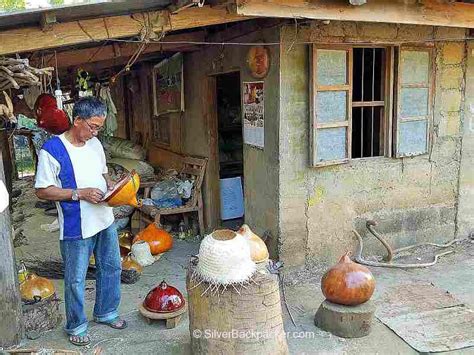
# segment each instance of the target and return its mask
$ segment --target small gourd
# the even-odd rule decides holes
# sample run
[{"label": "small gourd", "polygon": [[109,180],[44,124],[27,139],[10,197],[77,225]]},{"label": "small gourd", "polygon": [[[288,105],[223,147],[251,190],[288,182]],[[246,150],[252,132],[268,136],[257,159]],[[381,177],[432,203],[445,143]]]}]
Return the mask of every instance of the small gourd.
[{"label": "small gourd", "polygon": [[141,274],[143,270],[143,268],[139,263],[132,259],[131,255],[127,255],[124,259],[122,263],[122,269],[125,270],[134,270]]},{"label": "small gourd", "polygon": [[41,277],[33,273],[29,273],[26,277],[25,281],[21,283],[20,287],[20,291],[22,299],[28,301],[32,301],[38,299],[40,300],[49,298],[55,293],[55,289],[54,285],[52,281],[46,278]]},{"label": "small gourd", "polygon": [[251,254],[251,258],[255,263],[259,263],[267,261],[269,257],[269,253],[267,248],[263,240],[252,231],[247,224],[243,224],[237,233],[243,236],[247,241],[249,245]]}]

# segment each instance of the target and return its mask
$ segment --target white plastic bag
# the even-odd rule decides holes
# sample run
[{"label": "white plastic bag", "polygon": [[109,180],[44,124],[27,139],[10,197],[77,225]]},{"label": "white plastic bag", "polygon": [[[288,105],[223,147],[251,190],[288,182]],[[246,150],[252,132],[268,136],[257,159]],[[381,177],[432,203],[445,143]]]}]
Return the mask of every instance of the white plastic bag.
[{"label": "white plastic bag", "polygon": [[181,197],[185,199],[189,199],[191,197],[193,185],[193,182],[189,180],[184,180],[186,181],[180,181],[177,186],[178,193],[179,193]]}]

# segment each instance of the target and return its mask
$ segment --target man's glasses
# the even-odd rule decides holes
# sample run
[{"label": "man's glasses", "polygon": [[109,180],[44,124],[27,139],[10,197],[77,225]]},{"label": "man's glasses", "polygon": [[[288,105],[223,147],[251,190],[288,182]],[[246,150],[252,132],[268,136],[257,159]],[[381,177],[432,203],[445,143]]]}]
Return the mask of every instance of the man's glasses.
[{"label": "man's glasses", "polygon": [[85,118],[84,120],[83,118],[83,120],[87,125],[91,131],[95,132],[99,132],[103,131],[104,127],[102,126],[98,127],[100,126],[90,125]]}]

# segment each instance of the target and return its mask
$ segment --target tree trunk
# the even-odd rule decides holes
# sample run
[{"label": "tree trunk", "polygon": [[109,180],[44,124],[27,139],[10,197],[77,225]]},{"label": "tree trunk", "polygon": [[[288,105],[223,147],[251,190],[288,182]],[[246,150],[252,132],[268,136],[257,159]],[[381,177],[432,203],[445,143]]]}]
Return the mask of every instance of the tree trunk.
[{"label": "tree trunk", "polygon": [[[9,208],[6,208],[0,215],[0,309],[0,348],[7,348],[14,345],[18,345],[22,337],[22,311],[14,253],[11,234],[11,226]],[[5,181],[2,156],[0,153],[0,180]]]},{"label": "tree trunk", "polygon": [[256,272],[251,283],[244,288],[238,285],[214,292],[209,290],[209,283],[193,280],[192,276],[196,267],[190,262],[188,269],[186,281],[188,296],[189,326],[191,337],[191,349],[193,354],[246,354],[261,355],[265,354],[284,355],[288,354],[288,347],[284,330],[278,280],[277,275]]}]

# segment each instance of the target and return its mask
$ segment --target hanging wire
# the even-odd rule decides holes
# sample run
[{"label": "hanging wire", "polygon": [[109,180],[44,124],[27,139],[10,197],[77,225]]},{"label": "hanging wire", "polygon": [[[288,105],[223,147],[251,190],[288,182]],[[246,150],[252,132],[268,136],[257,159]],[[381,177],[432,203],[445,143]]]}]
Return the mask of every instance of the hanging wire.
[{"label": "hanging wire", "polygon": [[[404,40],[400,41],[361,41],[353,40],[355,41],[348,40],[341,42],[320,41],[316,40],[310,41],[301,41],[281,42],[219,42],[197,41],[182,41],[150,40],[150,42],[154,42],[162,44],[181,44],[198,45],[237,46],[275,46],[291,44],[292,45],[326,44],[358,44],[362,45],[366,44],[370,45],[376,43],[391,45],[426,43],[441,42],[456,42],[469,40],[473,40],[474,37],[465,37],[463,38],[450,38],[428,39],[420,41],[408,41]],[[110,39],[111,42],[136,43],[141,43],[143,40],[117,39]]]},{"label": "hanging wire", "polygon": [[[184,44],[207,45],[228,45],[249,46],[262,45],[271,46],[284,44],[286,43],[274,42],[217,42],[195,41],[158,41],[163,44]],[[380,43],[389,44],[410,44],[440,42],[457,42],[469,40],[474,40],[474,36],[468,36],[464,37],[437,38],[413,41],[408,40],[392,41],[379,41]],[[108,38],[107,41],[115,42],[134,43],[140,43],[144,41],[141,39],[128,39]],[[316,40],[311,41],[297,41],[293,44],[334,44],[335,42],[323,42]],[[373,41],[351,41],[346,40],[343,42],[338,42],[338,44],[348,44],[355,43],[363,45],[377,43]],[[94,39],[78,22],[79,26],[83,31],[91,40],[93,42],[101,42],[105,40]],[[27,35],[11,33],[1,33],[1,36],[15,36],[28,37]],[[65,37],[59,37],[62,41],[66,39]],[[131,18],[140,23],[136,18],[132,17]]]}]

